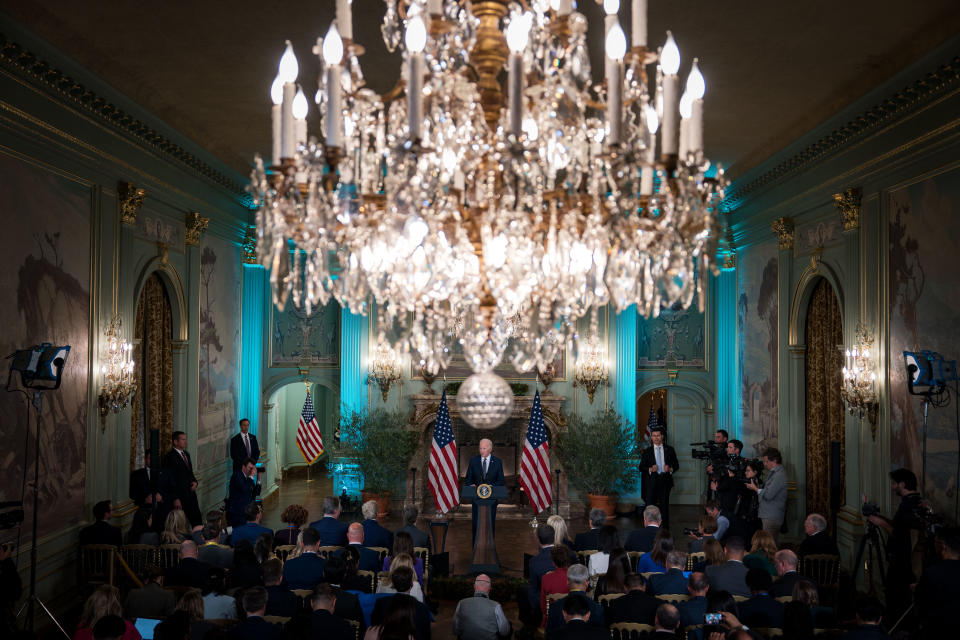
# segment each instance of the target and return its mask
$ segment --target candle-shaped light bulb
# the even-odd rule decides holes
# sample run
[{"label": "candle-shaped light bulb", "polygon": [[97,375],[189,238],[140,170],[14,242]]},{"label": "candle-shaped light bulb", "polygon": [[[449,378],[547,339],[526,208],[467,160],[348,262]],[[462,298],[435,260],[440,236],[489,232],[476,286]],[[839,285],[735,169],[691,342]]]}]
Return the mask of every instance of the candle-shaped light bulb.
[{"label": "candle-shaped light bulb", "polygon": [[609,134],[608,140],[610,144],[619,144],[621,140],[621,134],[623,115],[622,61],[626,51],[626,37],[621,26],[614,15],[613,22],[607,32],[605,43],[605,51],[607,59],[607,108],[606,112]]},{"label": "candle-shaped light bulb", "polygon": [[513,53],[518,54],[523,52],[527,45],[528,41],[530,26],[529,14],[525,13],[512,19],[506,31],[506,37],[508,46]]},{"label": "candle-shaped light bulb", "polygon": [[845,353],[845,357],[848,358],[852,357],[851,356],[851,352],[850,349],[846,349]]},{"label": "candle-shaped light bulb", "polygon": [[286,41],[286,47],[279,64],[279,76],[283,83],[292,83],[296,81],[299,71],[298,61],[293,51],[292,45],[290,41]]},{"label": "candle-shaped light bulb", "polygon": [[409,135],[411,140],[418,140],[423,119],[422,102],[424,66],[424,60],[423,51],[426,45],[427,33],[425,25],[421,16],[417,14],[408,20],[405,36],[405,42],[408,54],[407,59],[408,72],[406,89],[408,101],[408,119]]},{"label": "candle-shaped light bulb", "polygon": [[517,15],[511,20],[506,32],[506,39],[511,52],[508,69],[509,73],[508,82],[508,101],[510,132],[514,137],[519,138],[522,131],[522,114],[523,72],[523,52],[527,44],[532,15],[526,13],[521,15]]},{"label": "candle-shaped light bulb", "polygon": [[705,83],[704,78],[698,67],[698,59],[694,59],[690,72],[687,79],[686,88],[686,93],[690,95],[691,100],[695,100],[702,99],[705,93]]},{"label": "candle-shaped light bulb", "polygon": [[330,65],[338,65],[342,60],[344,51],[342,39],[337,28],[336,23],[332,23],[322,43],[322,54],[325,64]]},{"label": "candle-shaped light bulb", "polygon": [[270,92],[271,100],[274,105],[278,105],[282,104],[283,98],[283,81],[280,74],[278,73],[271,86]]},{"label": "candle-shaped light bulb", "polygon": [[681,60],[679,50],[671,32],[667,31],[668,36],[666,42],[663,47],[660,56],[660,63],[664,74],[671,75],[676,75],[679,69]]},{"label": "candle-shaped light bulb", "polygon": [[405,34],[405,42],[408,52],[413,53],[420,53],[425,49],[427,37],[427,33],[425,25],[419,13],[408,20],[407,27]]},{"label": "candle-shaped light bulb", "polygon": [[647,128],[651,136],[655,134],[659,127],[659,117],[656,110],[652,105],[648,105],[645,112],[646,114],[646,122]]},{"label": "candle-shaped light bulb", "polygon": [[336,21],[340,26],[342,33],[342,37],[352,40],[352,7],[351,9],[352,0],[337,0],[336,11]]},{"label": "candle-shaped light bulb", "polygon": [[870,355],[869,349],[864,349],[863,354],[862,354],[864,358],[869,359]]},{"label": "candle-shaped light bulb", "polygon": [[609,30],[606,37],[605,48],[606,55],[612,60],[621,61],[625,55],[627,46],[625,32],[617,21]]},{"label": "candle-shaped light bulb", "polygon": [[299,87],[293,101],[292,108],[294,119],[302,120],[307,117],[308,109],[308,103],[304,93],[301,87]]},{"label": "candle-shaped light bulb", "polygon": [[682,118],[687,119],[692,116],[692,107],[693,99],[689,93],[690,92],[685,92],[682,96],[679,103],[679,111]]},{"label": "candle-shaped light bulb", "polygon": [[608,15],[613,15],[618,13],[620,6],[619,0],[603,0],[603,8],[607,16]]},{"label": "candle-shaped light bulb", "polygon": [[647,47],[647,0],[632,0],[632,45],[635,47]]}]

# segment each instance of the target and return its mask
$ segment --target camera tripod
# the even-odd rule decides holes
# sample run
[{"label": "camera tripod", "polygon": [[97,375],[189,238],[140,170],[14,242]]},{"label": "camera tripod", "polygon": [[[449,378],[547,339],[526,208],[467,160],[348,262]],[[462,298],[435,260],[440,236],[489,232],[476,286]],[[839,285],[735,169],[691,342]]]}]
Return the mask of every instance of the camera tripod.
[{"label": "camera tripod", "polygon": [[[856,585],[857,576],[861,568],[863,568],[865,579],[869,586],[869,595],[875,595],[882,589],[885,582],[885,573],[883,557],[883,549],[881,543],[879,530],[876,525],[868,522],[865,535],[860,541],[855,559],[853,581]],[[874,579],[879,573],[879,590]],[[866,559],[864,562],[864,552],[866,552]]]}]

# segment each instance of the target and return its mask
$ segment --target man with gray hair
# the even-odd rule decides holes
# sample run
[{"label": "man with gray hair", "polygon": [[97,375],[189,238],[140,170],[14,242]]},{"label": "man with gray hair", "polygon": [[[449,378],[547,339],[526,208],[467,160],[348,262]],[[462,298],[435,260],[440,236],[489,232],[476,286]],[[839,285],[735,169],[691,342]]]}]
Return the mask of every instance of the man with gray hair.
[{"label": "man with gray hair", "polygon": [[322,505],[322,518],[310,524],[320,535],[321,546],[346,546],[348,524],[339,521],[341,510],[339,498],[335,496],[329,496],[324,498]]},{"label": "man with gray hair", "polygon": [[686,564],[686,554],[679,551],[670,551],[666,559],[666,573],[650,575],[650,588],[655,596],[672,594],[687,595],[687,579],[683,574]]},{"label": "man with gray hair", "polygon": [[[417,528],[416,523],[418,516],[418,509],[413,505],[403,507],[402,517],[404,526],[396,532],[404,531],[410,534],[415,547],[429,547],[429,537],[427,533]],[[392,543],[390,548],[392,549]]]},{"label": "man with gray hair", "polygon": [[511,626],[504,613],[501,605],[497,602],[490,599],[491,581],[488,575],[480,574],[475,579],[473,597],[462,599],[457,605],[453,621],[453,634],[461,640],[494,640],[498,638],[509,637]]},{"label": "man with gray hair", "polygon": [[839,551],[835,540],[827,531],[828,526],[826,518],[817,513],[810,513],[804,523],[805,537],[798,547],[796,553],[801,563],[805,556],[816,554],[822,554],[839,555]]},{"label": "man with gray hair", "polygon": [[796,554],[790,550],[779,550],[774,557],[774,561],[779,577],[774,583],[773,587],[770,591],[771,596],[775,597],[792,596],[794,588],[800,577],[798,570],[798,559]]},{"label": "man with gray hair", "polygon": [[652,551],[654,540],[659,530],[662,518],[660,510],[657,506],[649,505],[643,511],[644,528],[632,531],[624,546],[629,551],[640,551],[648,553]]},{"label": "man with gray hair", "polygon": [[600,528],[606,524],[606,511],[602,509],[596,508],[589,511],[590,531],[579,533],[575,536],[574,547],[576,551],[593,550],[598,549],[598,533]]},{"label": "man with gray hair", "polygon": [[[546,631],[549,632],[564,625],[563,611],[564,603],[570,594],[578,593],[584,596],[589,584],[589,569],[581,564],[574,564],[567,569],[567,580],[569,591],[569,595],[550,604],[548,608],[549,612],[547,618]],[[588,599],[590,611],[589,624],[604,627],[606,626],[602,605],[592,599]]]},{"label": "man with gray hair", "polygon": [[379,508],[375,500],[370,500],[362,504],[361,512],[364,519],[362,523],[364,534],[364,542],[367,546],[374,547],[380,547],[391,550],[393,545],[393,534],[387,529],[378,523]]}]

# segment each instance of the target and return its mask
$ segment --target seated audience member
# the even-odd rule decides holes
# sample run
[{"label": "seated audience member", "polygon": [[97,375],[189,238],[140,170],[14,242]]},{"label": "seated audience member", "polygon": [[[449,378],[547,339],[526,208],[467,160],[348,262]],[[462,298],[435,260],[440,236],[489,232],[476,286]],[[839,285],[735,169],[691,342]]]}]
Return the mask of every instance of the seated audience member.
[{"label": "seated audience member", "polygon": [[153,528],[152,511],[150,508],[141,508],[136,511],[130,529],[127,534],[127,544],[143,544],[152,546],[156,546],[160,544],[160,537]]},{"label": "seated audience member", "polygon": [[668,529],[661,528],[657,534],[652,551],[640,557],[638,562],[637,573],[657,572],[662,573],[666,573],[666,562],[668,554],[674,550],[674,540]]},{"label": "seated audience member", "polygon": [[594,599],[598,599],[601,595],[617,593],[626,593],[626,589],[625,582],[626,576],[632,572],[628,553],[622,548],[618,548],[611,551],[607,572],[598,577],[594,591]]},{"label": "seated audience member", "polygon": [[771,593],[772,596],[777,597],[792,596],[795,585],[800,577],[797,571],[798,560],[796,555],[792,550],[779,550],[775,555],[775,563],[779,577],[774,583]]},{"label": "seated audience member", "polygon": [[120,617],[116,615],[104,615],[94,626],[92,632],[93,640],[122,640],[127,632],[126,622]]},{"label": "seated audience member", "polygon": [[364,545],[365,538],[364,527],[359,523],[353,523],[349,525],[347,535],[348,545],[356,548],[360,555],[358,569],[366,571],[376,571],[380,570],[381,565],[378,553]]},{"label": "seated audience member", "polygon": [[363,640],[408,640],[416,638],[418,628],[416,622],[417,616],[420,612],[414,599],[407,597],[392,597],[386,609],[382,621],[368,629],[367,633]]},{"label": "seated audience member", "polygon": [[667,554],[666,566],[667,570],[664,574],[657,574],[650,576],[649,582],[652,593],[656,596],[660,595],[677,594],[683,595],[687,594],[688,580],[683,574],[686,564],[686,555],[678,551],[672,551]]},{"label": "seated audience member", "polygon": [[956,616],[953,608],[960,600],[960,533],[960,528],[952,527],[939,529],[936,537],[940,553],[940,561],[925,568],[917,586],[914,600],[917,604],[918,611],[923,630],[931,637],[945,637],[951,634],[950,630],[956,628]]},{"label": "seated audience member", "polygon": [[154,564],[145,568],[143,579],[143,587],[130,590],[125,601],[124,612],[126,618],[132,620],[143,617],[148,618],[161,619],[171,614],[176,606],[176,597],[174,593],[163,588],[164,576],[163,570]]},{"label": "seated audience member", "polygon": [[237,615],[236,599],[227,593],[227,571],[213,566],[209,571],[207,580],[203,590],[203,599],[205,619],[209,620],[218,619],[236,619]]},{"label": "seated audience member", "polygon": [[[122,616],[122,608],[119,598],[120,592],[116,587],[109,585],[100,585],[87,599],[84,605],[73,640],[93,640],[95,626],[104,616]],[[123,640],[140,640],[140,635],[130,621],[124,621],[125,630],[122,636]]]},{"label": "seated audience member", "polygon": [[553,545],[550,549],[550,556],[555,568],[543,575],[541,580],[540,599],[540,609],[543,614],[543,621],[541,625],[545,624],[547,607],[546,600],[549,595],[560,593],[564,594],[568,593],[567,570],[570,565],[570,559],[567,549],[562,546]]},{"label": "seated audience member", "polygon": [[746,582],[752,596],[746,601],[739,603],[739,619],[746,625],[753,627],[767,628],[771,627],[783,628],[784,604],[778,601],[769,594],[773,584],[771,575],[763,569],[749,569],[746,575]]},{"label": "seated audience member", "polygon": [[[711,588],[707,596],[707,605],[704,613],[711,613],[732,614],[736,618],[739,614],[737,603],[732,594],[726,591],[718,591]],[[729,625],[729,620],[724,614],[724,621],[728,625],[705,625],[702,632],[703,638],[711,638],[710,634],[716,632],[726,634],[731,626],[741,626],[738,620],[735,625]]]},{"label": "seated audience member", "polygon": [[235,548],[237,543],[243,540],[248,540],[251,544],[255,544],[259,536],[265,533],[272,535],[272,531],[260,524],[262,519],[262,510],[261,506],[255,503],[250,503],[244,508],[243,512],[246,522],[239,526],[234,526],[231,536],[231,543]]},{"label": "seated audience member", "polygon": [[772,536],[769,532],[759,529],[752,535],[750,552],[744,558],[743,562],[749,569],[756,568],[767,570],[772,576],[776,576],[777,572],[775,562],[775,556],[777,549]]},{"label": "seated audience member", "polygon": [[201,592],[196,590],[191,589],[182,595],[176,605],[175,612],[181,612],[186,618],[188,622],[189,636],[191,639],[196,638],[203,639],[206,635],[214,626],[210,623],[205,621],[204,616],[203,598]]},{"label": "seated audience member", "polygon": [[206,526],[210,525],[218,531],[218,537],[214,540],[222,545],[227,545],[229,538],[225,525],[224,513],[216,508],[207,512],[203,526],[194,527],[191,534],[193,540],[197,543],[198,547],[204,544],[203,532]]},{"label": "seated audience member", "polygon": [[459,601],[455,610],[453,621],[453,634],[460,640],[495,640],[499,638],[509,638],[511,634],[511,624],[507,619],[500,604],[490,598],[491,582],[489,576],[480,573],[474,581],[474,595]]},{"label": "seated audience member", "polygon": [[414,547],[429,547],[429,537],[427,533],[416,527],[416,522],[418,515],[418,511],[416,507],[412,506],[406,506],[403,510],[402,515],[404,526],[396,532],[394,532],[394,536],[400,531],[404,531],[410,535]]},{"label": "seated audience member", "polygon": [[371,618],[372,625],[382,625],[387,616],[387,611],[397,599],[407,599],[415,605],[415,616],[416,638],[429,640],[431,636],[431,622],[429,609],[422,603],[408,595],[414,582],[414,574],[408,567],[399,567],[390,573],[393,587],[396,592],[394,595],[383,597],[377,600]]},{"label": "seated audience member", "polygon": [[816,513],[811,513],[805,520],[804,525],[805,537],[797,548],[796,553],[801,563],[806,555],[820,554],[839,555],[839,551],[836,541],[827,531],[828,525],[826,518]]},{"label": "seated audience member", "polygon": [[703,551],[705,555],[705,560],[697,565],[694,570],[705,571],[706,567],[711,566],[718,566],[726,562],[726,558],[723,546],[716,540],[706,540]]},{"label": "seated audience member", "polygon": [[309,527],[301,533],[303,552],[295,558],[288,558],[283,569],[284,583],[291,589],[312,589],[323,580],[325,561],[317,552],[320,545],[320,535],[313,527]]},{"label": "seated audience member", "polygon": [[[378,583],[376,593],[396,593],[393,587],[392,572],[399,567],[405,567],[415,572],[415,566],[413,558],[408,554],[404,553],[398,555],[392,560],[390,568],[390,573]],[[421,585],[415,580],[409,594],[420,602],[424,602],[424,596]]]},{"label": "seated audience member", "polygon": [[415,556],[414,551],[414,547],[412,538],[408,532],[401,530],[394,534],[394,543],[391,554],[385,557],[380,570],[385,571],[389,571],[393,557],[403,553],[405,553],[415,558],[415,569],[418,582],[423,583],[423,559]]},{"label": "seated audience member", "polygon": [[547,524],[554,527],[556,544],[561,544],[571,551],[574,549],[574,543],[569,538],[568,528],[565,520],[560,515],[552,515],[547,518]]},{"label": "seated audience member", "polygon": [[359,552],[355,549],[351,547],[346,547],[341,557],[344,559],[346,567],[346,574],[343,581],[343,587],[345,590],[354,591],[365,593],[371,593],[374,587],[371,581],[370,577],[358,574]]},{"label": "seated audience member", "polygon": [[329,496],[324,498],[322,505],[322,518],[311,523],[310,527],[316,530],[320,537],[320,546],[347,546],[347,523],[339,521],[341,507],[338,496]]},{"label": "seated audience member", "polygon": [[362,523],[364,544],[369,547],[380,547],[388,549],[392,549],[393,539],[393,534],[378,522],[379,508],[376,501],[370,500],[362,504],[361,512],[364,519]]},{"label": "seated audience member", "polygon": [[594,619],[593,603],[584,595],[579,593],[572,593],[555,604],[559,612],[562,622],[547,630],[547,640],[609,640],[609,633],[602,624],[597,625]]},{"label": "seated audience member", "polygon": [[336,607],[340,604],[338,594],[329,584],[321,583],[314,589],[310,599],[311,613],[311,626],[314,638],[320,638],[332,640],[353,640],[356,636],[353,626],[342,617],[335,614]]},{"label": "seated audience member", "polygon": [[707,600],[706,596],[709,589],[709,583],[704,572],[691,572],[687,584],[688,600],[678,604],[678,609],[680,613],[680,623],[683,628],[693,625],[703,624],[704,617],[707,607]]},{"label": "seated audience member", "polygon": [[258,563],[261,565],[268,560],[273,559],[277,557],[274,551],[275,546],[272,532],[260,534],[254,545],[254,553]]},{"label": "seated audience member", "polygon": [[197,545],[191,540],[186,540],[180,544],[179,563],[167,569],[165,575],[165,586],[184,586],[198,588],[202,588],[206,582],[211,565],[199,560]]},{"label": "seated audience member", "polygon": [[[590,578],[588,568],[582,565],[577,564],[569,567],[567,571],[568,585],[568,595],[556,601],[550,605],[547,617],[546,631],[549,632],[562,626],[564,620],[562,615],[563,603],[573,595],[578,594],[586,598],[585,593],[589,585]],[[605,627],[604,615],[602,607],[599,603],[587,599],[590,614],[589,619],[590,624]]]},{"label": "seated audience member", "polygon": [[648,505],[643,512],[643,519],[644,525],[643,529],[634,530],[629,536],[624,546],[629,551],[639,551],[647,553],[652,551],[655,538],[659,530],[662,517],[659,508],[653,505]]},{"label": "seated audience member", "polygon": [[274,542],[276,546],[285,545],[295,545],[297,542],[297,536],[309,519],[309,514],[306,508],[299,504],[293,504],[286,506],[281,514],[281,521],[287,524],[286,528],[275,531]]},{"label": "seated audience member", "polygon": [[691,539],[688,549],[690,553],[697,553],[703,551],[705,543],[710,540],[716,540],[716,534],[718,529],[718,525],[716,519],[708,514],[705,514],[700,517],[697,534],[688,534]]},{"label": "seated audience member", "polygon": [[520,588],[518,595],[519,618],[526,624],[535,626],[540,622],[543,612],[539,610],[540,602],[541,583],[544,575],[553,570],[554,566],[550,554],[554,546],[555,534],[553,527],[546,524],[537,526],[536,533],[537,542],[539,549],[538,554],[530,559],[528,572],[529,584]]},{"label": "seated audience member", "polygon": [[234,554],[229,576],[229,582],[230,588],[242,590],[253,586],[262,586],[260,565],[256,557],[253,545],[247,540],[241,540],[233,550]]},{"label": "seated audience member", "polygon": [[674,638],[678,630],[680,618],[679,612],[676,606],[668,603],[663,603],[657,608],[655,616],[654,629],[653,633],[648,637],[652,638]]},{"label": "seated audience member", "polygon": [[219,524],[208,522],[201,531],[201,538],[202,542],[198,546],[198,559],[211,565],[223,569],[228,570],[232,567],[233,559],[233,549],[226,545],[218,542],[221,538],[221,532]]},{"label": "seated audience member", "polygon": [[278,559],[269,559],[261,565],[261,573],[263,582],[268,595],[266,615],[274,616],[291,617],[295,616],[300,608],[300,599],[290,589],[282,585],[283,569],[282,562]]},{"label": "seated audience member", "polygon": [[748,569],[742,562],[745,555],[745,548],[743,540],[737,537],[731,537],[727,542],[724,549],[726,562],[718,566],[708,566],[705,571],[713,591],[726,591],[734,595],[750,596],[750,591],[745,580]]},{"label": "seated audience member", "polygon": [[575,538],[573,547],[574,551],[594,550],[598,549],[598,537],[599,530],[606,522],[606,510],[594,508],[589,513],[590,528],[587,532],[578,533]]},{"label": "seated audience member", "polygon": [[123,545],[122,532],[119,527],[112,526],[109,522],[113,516],[112,503],[108,500],[96,503],[93,508],[94,523],[80,530],[79,535],[79,542],[80,546],[99,544],[112,545],[119,547]]},{"label": "seated audience member", "polygon": [[814,632],[815,627],[814,623],[814,619],[809,608],[802,602],[793,601],[785,604],[784,608],[783,631],[783,636],[784,640],[814,640],[815,637]]},{"label": "seated audience member", "polygon": [[250,588],[243,592],[241,599],[241,604],[246,615],[244,619],[228,630],[228,637],[232,640],[280,640],[282,631],[279,625],[268,623],[264,618],[268,598],[266,590],[258,586]]},{"label": "seated audience member", "polygon": [[[185,640],[189,638],[191,627],[189,616],[184,612],[176,612],[155,626],[153,630],[153,640]],[[226,632],[222,629],[215,629],[211,628],[210,635],[220,634],[220,640],[226,640]],[[210,640],[214,640],[211,636]]]},{"label": "seated audience member", "polygon": [[653,624],[656,610],[660,603],[648,590],[648,584],[640,574],[632,573],[626,576],[625,583],[627,590],[625,595],[610,602],[608,610],[607,624],[626,622],[644,624]]},{"label": "seated audience member", "polygon": [[876,599],[877,598],[863,598],[858,601],[856,607],[856,616],[857,628],[846,632],[843,640],[889,640],[890,636],[882,626],[883,605]]},{"label": "seated audience member", "polygon": [[606,573],[609,561],[610,553],[615,549],[621,546],[618,533],[616,527],[609,525],[604,525],[600,530],[598,534],[598,552],[589,556],[589,568],[591,576],[598,575]]},{"label": "seated audience member", "polygon": [[166,517],[162,534],[162,544],[179,544],[186,540],[192,540],[192,533],[185,514],[182,509],[175,509],[170,511]]},{"label": "seated audience member", "polygon": [[346,564],[343,558],[337,555],[332,555],[327,561],[324,570],[324,582],[329,585],[332,594],[336,600],[335,607],[333,612],[337,617],[347,620],[353,620],[359,623],[362,631],[364,621],[363,614],[358,596],[343,589],[342,582],[346,573]]},{"label": "seated audience member", "polygon": [[817,586],[812,580],[805,578],[799,578],[795,584],[793,594],[793,599],[804,604],[809,610],[816,628],[832,628],[836,623],[834,612],[832,608],[819,605],[819,594]]}]

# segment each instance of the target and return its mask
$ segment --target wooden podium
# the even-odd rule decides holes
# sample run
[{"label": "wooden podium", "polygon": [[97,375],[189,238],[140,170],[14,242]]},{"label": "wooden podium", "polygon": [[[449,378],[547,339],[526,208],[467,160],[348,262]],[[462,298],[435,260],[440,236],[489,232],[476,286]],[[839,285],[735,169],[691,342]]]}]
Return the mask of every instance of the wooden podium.
[{"label": "wooden podium", "polygon": [[472,561],[468,573],[476,575],[482,573],[493,575],[500,574],[499,562],[495,547],[493,531],[494,510],[497,499],[506,499],[508,495],[506,486],[494,486],[487,484],[483,484],[475,486],[464,486],[461,490],[461,498],[470,499],[479,506],[476,539],[474,543]]}]

